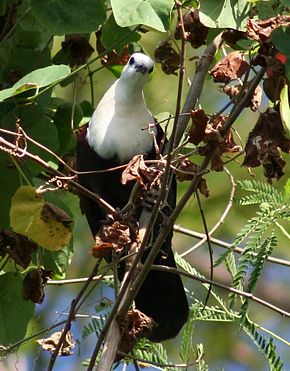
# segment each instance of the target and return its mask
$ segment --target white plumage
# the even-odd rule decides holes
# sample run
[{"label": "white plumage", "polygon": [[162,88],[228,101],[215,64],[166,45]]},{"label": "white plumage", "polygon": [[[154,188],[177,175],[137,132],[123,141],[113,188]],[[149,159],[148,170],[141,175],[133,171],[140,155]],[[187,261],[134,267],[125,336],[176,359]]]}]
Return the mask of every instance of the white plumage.
[{"label": "white plumage", "polygon": [[154,66],[152,59],[145,55],[140,53],[134,53],[123,70],[120,77],[109,89],[105,94],[99,103],[90,121],[87,134],[87,140],[91,148],[100,156],[105,159],[117,158],[120,163],[124,163],[131,159],[134,155],[148,152],[152,149],[153,141],[152,135],[146,129],[150,123],[154,123],[154,119],[145,102],[143,94],[143,88],[147,81]]}]

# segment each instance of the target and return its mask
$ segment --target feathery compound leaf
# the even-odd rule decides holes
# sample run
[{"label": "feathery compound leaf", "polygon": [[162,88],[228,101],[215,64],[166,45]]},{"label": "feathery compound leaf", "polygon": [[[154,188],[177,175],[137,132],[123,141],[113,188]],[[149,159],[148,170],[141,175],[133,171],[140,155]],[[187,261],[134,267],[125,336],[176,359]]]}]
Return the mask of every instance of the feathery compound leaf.
[{"label": "feathery compound leaf", "polygon": [[244,181],[238,181],[238,183],[243,190],[255,193],[257,195],[246,196],[236,201],[241,204],[248,199],[248,200],[252,200],[251,204],[258,204],[262,202],[268,202],[274,204],[283,204],[284,200],[284,197],[282,193],[269,184],[264,182],[249,180]]},{"label": "feathery compound leaf", "polygon": [[263,353],[269,364],[269,368],[274,371],[278,371],[282,370],[283,364],[279,356],[277,356],[275,352],[277,347],[273,344],[273,340],[271,337],[269,340],[259,333],[254,323],[250,321],[247,317],[245,317],[242,324],[242,328],[245,332],[253,341],[259,350]]},{"label": "feathery compound leaf", "polygon": [[[262,269],[267,258],[271,253],[273,249],[277,244],[277,238],[272,232],[272,236],[271,236],[267,238],[263,241],[262,242],[257,255],[253,260],[252,267],[253,265],[253,269],[250,275],[248,283],[246,290],[248,292],[252,292],[255,287],[259,277],[260,277],[262,270]],[[242,305],[241,311],[241,315],[243,318],[246,314],[246,313],[248,306],[248,299],[245,299]]]},{"label": "feathery compound leaf", "polygon": [[193,335],[195,323],[196,313],[196,305],[192,305],[190,309],[189,318],[185,326],[182,334],[182,338],[180,350],[180,356],[183,361],[187,364],[191,362],[192,361],[194,356]]},{"label": "feathery compound leaf", "polygon": [[106,321],[108,317],[108,315],[101,315],[97,317],[93,317],[90,322],[86,325],[85,325],[83,329],[82,338],[83,340],[92,335],[93,334],[97,334],[95,335],[99,336]]},{"label": "feathery compound leaf", "polygon": [[[134,350],[130,353],[135,357],[144,360],[144,364],[146,361],[153,362],[160,364],[168,364],[168,358],[167,353],[162,344],[160,343],[153,343],[148,340],[149,339],[141,338],[137,343],[134,348]],[[126,359],[126,364],[132,363],[132,359]],[[168,368],[162,368],[165,370],[173,370],[176,368],[172,367]]]},{"label": "feathery compound leaf", "polygon": [[255,216],[249,220],[247,222],[245,226],[241,229],[231,247],[222,254],[220,256],[217,260],[214,265],[215,267],[219,265],[223,262],[224,262],[228,255],[234,251],[235,247],[236,247],[242,243],[247,237],[251,235],[255,232],[257,235],[262,230],[262,226],[265,226],[266,229],[270,223],[271,225],[273,220],[269,221],[269,216],[267,210],[262,210],[258,212],[257,211],[257,216]]}]

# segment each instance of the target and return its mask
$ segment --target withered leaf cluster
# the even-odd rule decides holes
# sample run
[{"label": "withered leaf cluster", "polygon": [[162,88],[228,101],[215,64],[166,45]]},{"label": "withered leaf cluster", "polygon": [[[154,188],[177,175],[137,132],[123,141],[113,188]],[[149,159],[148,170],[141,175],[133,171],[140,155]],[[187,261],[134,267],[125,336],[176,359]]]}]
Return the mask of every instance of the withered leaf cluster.
[{"label": "withered leaf cluster", "polygon": [[[206,43],[207,36],[209,31],[209,28],[203,25],[200,20],[199,13],[199,9],[195,9],[191,8],[188,12],[184,14],[183,19],[183,23],[185,34],[185,40],[189,42],[193,48],[198,48]],[[179,24],[176,29],[175,36],[176,39],[181,39],[181,34],[180,29],[181,25]]]},{"label": "withered leaf cluster", "polygon": [[[255,90],[253,94],[249,99],[245,106],[245,107],[249,107],[253,112],[257,111],[261,104],[262,96],[262,88],[258,85]],[[223,88],[223,92],[229,96],[234,103],[236,101],[235,100],[238,95],[241,91],[241,89],[245,89],[243,94],[245,94],[247,90],[247,88],[251,83],[251,81],[247,82],[243,88],[241,85],[225,85]]]},{"label": "withered leaf cluster", "polygon": [[49,279],[50,279],[52,275],[52,271],[43,269],[39,269],[33,269],[28,272],[25,277],[23,281],[23,289],[22,293],[25,300],[30,300],[35,303],[41,304],[43,301],[45,296],[44,291],[44,287]]},{"label": "withered leaf cluster", "polygon": [[29,265],[31,261],[31,254],[38,249],[38,245],[27,238],[27,237],[15,232],[11,230],[2,229],[0,232],[0,257],[4,257],[8,253],[9,257],[15,261],[15,263],[26,269]]},{"label": "withered leaf cluster", "polygon": [[178,52],[173,48],[172,43],[171,41],[167,40],[160,42],[155,50],[154,55],[156,62],[160,63],[161,65],[162,70],[167,74],[178,74],[175,72],[179,69],[181,60],[180,61],[180,56]]},{"label": "withered leaf cluster", "polygon": [[[155,321],[150,317],[146,316],[145,314],[138,310],[134,309],[129,311],[128,312],[125,319],[126,326],[123,332],[119,349],[121,352],[128,353],[133,349],[136,343],[139,338],[149,336],[152,330],[156,325]],[[117,359],[114,361],[120,361],[122,357],[117,356]]]},{"label": "withered leaf cluster", "polygon": [[61,44],[63,52],[67,55],[70,67],[80,66],[86,63],[92,54],[94,50],[85,36],[81,34],[71,34],[65,35],[65,39]]},{"label": "withered leaf cluster", "polygon": [[145,163],[143,155],[135,155],[132,159],[128,164],[124,171],[123,171],[121,179],[121,183],[125,185],[126,184],[132,182],[137,182],[144,189],[148,189],[152,186],[158,185],[160,181],[160,170],[152,167],[148,167]]},{"label": "withered leaf cluster", "polygon": [[223,116],[221,115],[217,116],[212,119],[209,118],[202,109],[199,109],[192,112],[191,116],[192,120],[192,127],[189,131],[189,141],[194,144],[198,146],[201,142],[205,142],[205,146],[198,148],[198,153],[203,156],[205,156],[212,151],[213,147],[217,145],[217,148],[212,158],[211,163],[211,169],[217,171],[223,171],[223,162],[221,157],[225,153],[233,153],[241,151],[241,147],[236,144],[234,140],[232,130],[228,130],[224,135],[221,135],[221,131],[223,128],[224,123],[228,116]]},{"label": "withered leaf cluster", "polygon": [[213,68],[210,72],[215,82],[222,83],[228,83],[233,80],[236,80],[242,77],[249,67],[249,65],[244,56],[244,53],[240,51],[233,51],[219,61]]},{"label": "withered leaf cluster", "polygon": [[133,242],[137,241],[138,235],[138,230],[136,225],[132,226],[118,220],[114,220],[113,217],[111,221],[104,222],[100,230],[97,234],[95,238],[95,242],[94,246],[90,250],[91,255],[97,258],[105,257],[110,255],[114,251],[118,253],[122,253],[125,249],[129,249]]},{"label": "withered leaf cluster", "polygon": [[[61,331],[53,333],[50,337],[44,339],[40,339],[36,342],[41,346],[43,350],[50,351],[48,352],[53,353],[59,341],[62,334],[62,331]],[[58,354],[58,356],[69,356],[73,354],[72,350],[75,346],[75,341],[74,341],[72,333],[68,331],[63,342]]]},{"label": "withered leaf cluster", "polygon": [[281,26],[286,26],[290,24],[290,16],[288,15],[282,15],[278,16],[266,19],[260,20],[249,19],[247,23],[247,34],[248,38],[261,42],[263,42],[268,41],[273,31],[274,30]]},{"label": "withered leaf cluster", "polygon": [[262,165],[264,169],[264,174],[270,184],[273,178],[279,180],[284,173],[283,169],[285,165],[285,161],[281,158],[280,150],[286,153],[290,154],[290,140],[285,137],[280,115],[279,113],[272,109],[268,109],[265,113],[261,114],[254,128],[249,135],[245,148],[246,154],[243,165],[247,167],[256,167]]},{"label": "withered leaf cluster", "polygon": [[[193,180],[195,176],[199,174],[200,170],[200,166],[196,164],[187,158],[185,158],[178,164],[175,171],[176,179],[181,182],[184,181],[188,181]],[[209,191],[205,179],[201,177],[199,181],[198,188],[201,194],[205,196],[205,197],[209,197]]]}]

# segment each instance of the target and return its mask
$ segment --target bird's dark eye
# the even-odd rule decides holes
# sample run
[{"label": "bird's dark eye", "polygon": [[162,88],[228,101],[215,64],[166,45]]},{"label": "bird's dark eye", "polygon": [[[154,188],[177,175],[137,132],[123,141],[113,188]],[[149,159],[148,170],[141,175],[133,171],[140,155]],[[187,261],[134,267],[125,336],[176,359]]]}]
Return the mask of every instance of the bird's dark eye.
[{"label": "bird's dark eye", "polygon": [[148,71],[148,72],[150,75],[153,71],[154,67],[151,67]]},{"label": "bird's dark eye", "polygon": [[129,61],[129,65],[133,65],[135,61],[134,57],[131,57]]}]

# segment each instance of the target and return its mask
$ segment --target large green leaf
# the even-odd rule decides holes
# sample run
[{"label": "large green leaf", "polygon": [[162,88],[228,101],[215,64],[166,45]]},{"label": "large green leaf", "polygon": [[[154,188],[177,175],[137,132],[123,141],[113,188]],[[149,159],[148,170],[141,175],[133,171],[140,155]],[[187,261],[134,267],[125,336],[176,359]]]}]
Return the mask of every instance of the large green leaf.
[{"label": "large green leaf", "polygon": [[274,45],[277,49],[288,57],[289,60],[290,56],[290,45],[289,41],[290,35],[290,28],[288,27],[280,27],[273,31],[271,35],[271,39]]},{"label": "large green leaf", "polygon": [[249,4],[246,0],[202,0],[200,3],[200,19],[203,24],[208,27],[213,28],[231,28],[240,30],[244,28],[246,23],[246,17],[248,16]]},{"label": "large green leaf", "polygon": [[171,11],[174,4],[174,0],[111,0],[111,3],[115,19],[118,25],[122,27],[127,27],[141,24],[142,25],[148,26],[159,31],[164,32],[169,28]]},{"label": "large green leaf", "polygon": [[40,23],[46,27],[51,32],[56,35],[62,35],[72,33],[87,33],[95,31],[106,21],[106,14],[103,2],[103,0],[88,0],[84,1],[76,0],[31,0],[31,5],[33,13]]},{"label": "large green leaf", "polygon": [[[127,27],[120,27],[116,22],[113,15],[111,15],[103,26],[101,40],[103,45],[108,49],[114,45],[114,49],[118,52],[122,52],[124,45],[129,43],[138,41],[141,37],[139,33],[136,32],[130,33],[132,31]],[[124,42],[120,42],[123,38]],[[131,35],[127,37],[127,35]]]},{"label": "large green leaf", "polygon": [[8,98],[22,93],[29,90],[34,89],[39,89],[53,84],[57,82],[70,74],[70,68],[65,65],[54,65],[35,70],[28,74],[22,78],[10,88],[0,91],[0,102]]},{"label": "large green leaf", "polygon": [[34,312],[35,304],[29,301],[25,301],[22,297],[22,280],[19,274],[12,272],[0,275],[0,324],[1,322],[0,331],[0,344],[5,346],[6,345],[12,344],[22,339],[25,335],[28,323]]}]

